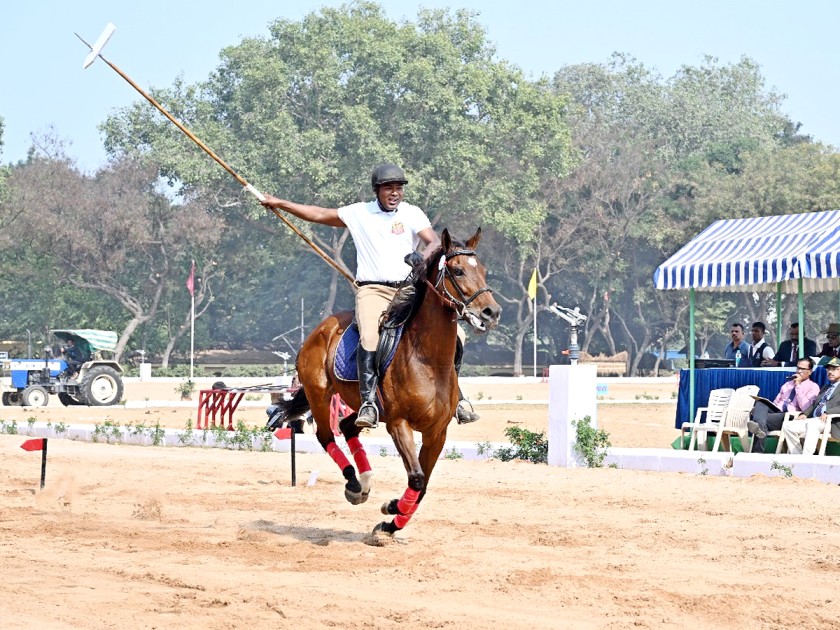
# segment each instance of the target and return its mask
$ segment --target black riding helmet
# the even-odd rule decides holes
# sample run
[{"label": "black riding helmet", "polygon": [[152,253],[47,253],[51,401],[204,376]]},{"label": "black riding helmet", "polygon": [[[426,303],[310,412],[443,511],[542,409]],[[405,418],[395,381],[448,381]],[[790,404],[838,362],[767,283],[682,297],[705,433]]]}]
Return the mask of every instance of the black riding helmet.
[{"label": "black riding helmet", "polygon": [[371,176],[371,184],[375,193],[380,185],[391,183],[397,183],[407,185],[408,181],[403,170],[397,165],[390,163],[385,163],[375,167]]}]

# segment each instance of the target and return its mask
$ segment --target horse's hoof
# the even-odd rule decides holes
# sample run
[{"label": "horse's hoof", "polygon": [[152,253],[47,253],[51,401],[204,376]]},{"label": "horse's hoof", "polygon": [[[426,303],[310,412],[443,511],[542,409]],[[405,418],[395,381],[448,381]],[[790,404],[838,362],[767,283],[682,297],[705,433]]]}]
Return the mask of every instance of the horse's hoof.
[{"label": "horse's hoof", "polygon": [[389,501],[382,504],[381,509],[381,513],[387,515],[396,515],[400,513],[397,507],[398,499],[393,499]]},{"label": "horse's hoof", "polygon": [[392,522],[394,521],[388,522],[383,521],[375,526],[372,531],[372,535],[381,534],[385,534],[389,536],[393,536],[400,529]]},{"label": "horse's hoof", "polygon": [[367,501],[368,496],[360,492],[351,492],[349,489],[345,488],[345,498],[353,505],[358,505]]},{"label": "horse's hoof", "polygon": [[372,485],[371,480],[373,475],[373,471],[368,471],[364,473],[361,473],[360,477],[361,491],[365,501],[366,501],[370,493],[371,487]]}]

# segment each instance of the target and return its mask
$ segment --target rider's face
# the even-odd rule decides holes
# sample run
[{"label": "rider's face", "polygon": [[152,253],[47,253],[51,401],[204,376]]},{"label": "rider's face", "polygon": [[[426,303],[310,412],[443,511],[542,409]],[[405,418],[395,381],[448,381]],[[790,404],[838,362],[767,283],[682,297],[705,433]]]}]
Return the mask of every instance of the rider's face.
[{"label": "rider's face", "polygon": [[389,183],[378,186],[377,197],[382,206],[390,210],[395,210],[404,198],[404,185],[397,183]]}]

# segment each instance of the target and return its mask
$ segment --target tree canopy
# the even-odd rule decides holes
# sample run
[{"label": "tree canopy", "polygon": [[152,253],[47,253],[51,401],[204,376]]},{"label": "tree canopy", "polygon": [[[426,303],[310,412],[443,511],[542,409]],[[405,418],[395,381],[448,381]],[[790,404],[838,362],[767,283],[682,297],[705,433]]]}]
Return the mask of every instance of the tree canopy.
[{"label": "tree canopy", "polygon": [[[219,66],[203,81],[187,85],[181,80],[150,92],[174,115],[259,190],[305,203],[334,207],[370,198],[369,175],[375,163],[398,162],[408,172],[407,200],[425,209],[436,227],[464,236],[483,226],[482,254],[494,292],[505,309],[500,330],[467,345],[467,362],[523,372],[535,317],[539,322],[540,364],[556,363],[567,343],[566,325],[547,310],[552,302],[581,307],[589,316],[581,338],[584,351],[627,354],[627,374],[639,373],[646,357],[686,343],[686,296],[654,290],[651,279],[655,267],[715,219],[813,211],[839,207],[837,151],[798,134],[799,124],[782,113],[783,96],[768,88],[757,63],[747,57],[726,65],[711,57],[666,77],[622,53],[605,62],[558,67],[552,78],[533,79],[498,55],[476,16],[467,11],[421,10],[415,20],[394,21],[374,2],[357,2],[271,23],[265,36],[247,38],[220,51]],[[39,142],[25,162],[0,170],[0,265],[16,272],[0,276],[0,337],[60,326],[96,326],[121,331],[121,349],[142,348],[166,361],[184,353],[189,297],[183,285],[192,260],[197,262],[200,319],[195,346],[272,347],[278,335],[304,322],[310,330],[323,315],[352,305],[352,289],[287,228],[244,193],[238,183],[144,101],[138,101],[102,121],[110,162],[93,176],[80,173],[56,143]],[[732,319],[772,321],[776,296],[744,295],[700,299],[701,343],[707,347]],[[345,230],[292,221],[349,271],[354,269],[354,249]],[[831,299],[818,295],[808,299],[815,328],[832,316]],[[528,282],[535,268],[539,282],[537,300],[529,299]]]}]

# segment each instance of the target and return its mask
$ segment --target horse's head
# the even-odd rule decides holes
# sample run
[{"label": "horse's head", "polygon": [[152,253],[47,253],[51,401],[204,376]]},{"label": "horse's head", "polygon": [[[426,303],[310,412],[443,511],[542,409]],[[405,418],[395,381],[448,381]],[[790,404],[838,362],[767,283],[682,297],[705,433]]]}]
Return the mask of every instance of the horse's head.
[{"label": "horse's head", "polygon": [[430,271],[427,275],[437,291],[441,293],[452,305],[461,319],[469,323],[477,334],[483,334],[489,330],[498,326],[501,310],[500,306],[493,297],[492,292],[486,285],[486,269],[477,257],[475,249],[481,238],[481,228],[464,244],[454,241],[446,228],[441,235],[441,253],[430,262]]}]

